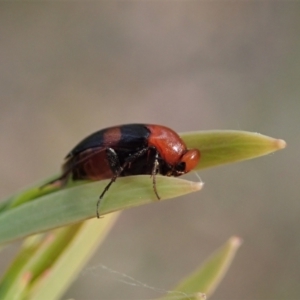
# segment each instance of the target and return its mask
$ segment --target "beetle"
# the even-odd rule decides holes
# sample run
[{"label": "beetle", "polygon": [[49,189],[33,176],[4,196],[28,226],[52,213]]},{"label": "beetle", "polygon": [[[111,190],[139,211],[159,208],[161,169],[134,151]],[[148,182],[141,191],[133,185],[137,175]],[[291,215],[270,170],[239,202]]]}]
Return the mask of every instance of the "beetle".
[{"label": "beetle", "polygon": [[195,168],[199,161],[201,152],[197,149],[188,149],[183,141],[176,132],[169,128],[161,125],[147,124],[126,124],[103,129],[92,134],[84,139],[72,149],[66,157],[62,169],[62,175],[48,184],[56,183],[64,187],[70,177],[74,180],[96,180],[111,179],[101,194],[97,202],[96,214],[99,219],[99,205],[101,200],[112,184],[119,177],[142,174],[148,174],[152,176],[153,189],[157,199],[160,199],[156,185],[156,175],[158,174],[177,177],[189,172]]}]

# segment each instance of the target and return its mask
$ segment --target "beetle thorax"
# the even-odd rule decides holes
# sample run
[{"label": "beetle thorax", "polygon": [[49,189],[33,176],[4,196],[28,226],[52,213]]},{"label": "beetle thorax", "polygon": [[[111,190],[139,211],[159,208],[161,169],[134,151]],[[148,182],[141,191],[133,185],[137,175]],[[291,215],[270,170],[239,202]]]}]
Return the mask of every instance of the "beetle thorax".
[{"label": "beetle thorax", "polygon": [[186,147],[185,145],[177,133],[169,129],[162,126],[158,127],[154,126],[151,129],[151,134],[148,140],[148,145],[155,147],[159,154],[162,159],[167,163],[172,166],[176,165],[180,160],[182,156],[186,151]]}]

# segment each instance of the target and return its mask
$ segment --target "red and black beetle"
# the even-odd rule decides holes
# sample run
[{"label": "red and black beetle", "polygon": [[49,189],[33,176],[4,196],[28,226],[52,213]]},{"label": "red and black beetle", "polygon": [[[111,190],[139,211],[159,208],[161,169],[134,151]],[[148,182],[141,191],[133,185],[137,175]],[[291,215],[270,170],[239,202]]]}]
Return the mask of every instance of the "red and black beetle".
[{"label": "red and black beetle", "polygon": [[153,179],[153,189],[158,199],[160,199],[156,187],[155,175],[159,174],[167,176],[180,176],[190,171],[196,167],[200,158],[200,153],[198,149],[187,149],[185,144],[176,132],[171,129],[164,126],[145,124],[128,124],[103,129],[92,134],[80,142],[67,156],[62,168],[63,172],[59,178],[50,183],[59,183],[63,187],[71,175],[73,180],[93,180],[112,179],[102,192],[97,203],[97,216],[99,219],[99,214],[98,210],[100,201],[113,182],[119,177],[142,174],[150,174]]}]

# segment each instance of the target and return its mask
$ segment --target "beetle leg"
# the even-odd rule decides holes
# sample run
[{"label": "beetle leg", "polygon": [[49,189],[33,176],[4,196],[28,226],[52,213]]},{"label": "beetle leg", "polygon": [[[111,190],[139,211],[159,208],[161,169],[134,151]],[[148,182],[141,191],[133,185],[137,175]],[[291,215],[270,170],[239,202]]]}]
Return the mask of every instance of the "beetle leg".
[{"label": "beetle leg", "polygon": [[107,158],[111,169],[113,173],[114,174],[109,183],[105,188],[99,198],[97,202],[97,218],[101,217],[100,216],[99,213],[99,208],[101,200],[112,184],[120,175],[125,168],[131,163],[139,157],[143,155],[148,149],[149,148],[144,148],[141,150],[135,153],[127,158],[122,166],[120,166],[120,164],[118,156],[114,149],[110,148],[107,148],[106,151]]},{"label": "beetle leg", "polygon": [[121,167],[117,153],[111,148],[107,148],[106,151],[107,158],[111,169],[113,173],[114,174],[109,183],[105,188],[99,197],[98,201],[97,202],[97,211],[96,209],[97,214],[97,218],[100,218],[99,211],[99,207],[101,200],[112,184],[112,183],[116,181],[116,180],[119,176],[123,170],[123,167]]},{"label": "beetle leg", "polygon": [[107,148],[106,151],[107,159],[109,163],[109,165],[114,175],[115,176],[120,174],[122,170],[122,168],[121,168],[118,156],[114,149],[110,148]]},{"label": "beetle leg", "polygon": [[[120,166],[120,163],[116,152],[111,148],[107,148],[106,150],[107,158],[109,162],[111,169],[114,174],[114,175],[109,183],[105,188],[99,198],[97,202],[97,218],[100,218],[99,212],[99,208],[101,200],[112,184],[120,175],[125,168],[132,163],[137,159],[142,156],[148,151],[152,148],[156,149],[153,147],[145,147],[135,153],[131,155],[127,158],[122,166]],[[153,178],[153,188],[156,195],[158,199],[160,199],[156,187],[156,176],[159,166],[158,156],[158,152],[156,151],[156,153],[152,171],[151,175]]]},{"label": "beetle leg", "polygon": [[153,179],[153,188],[158,200],[160,200],[160,196],[158,194],[156,186],[156,175],[158,171],[159,167],[158,154],[158,152],[156,152],[155,159],[153,165],[152,173],[151,175]]},{"label": "beetle leg", "polygon": [[129,156],[125,160],[125,162],[123,166],[123,169],[129,164],[133,162],[137,159],[145,154],[149,149],[149,147],[145,147]]},{"label": "beetle leg", "polygon": [[127,165],[127,164],[131,163],[138,158],[143,155],[148,151],[151,149],[156,151],[154,152],[156,152],[152,170],[151,175],[153,179],[153,188],[155,193],[158,200],[160,200],[160,196],[158,194],[156,186],[156,174],[158,173],[159,165],[159,159],[158,161],[159,155],[155,147],[145,147],[132,155],[129,157],[128,158],[123,166],[123,170]]}]

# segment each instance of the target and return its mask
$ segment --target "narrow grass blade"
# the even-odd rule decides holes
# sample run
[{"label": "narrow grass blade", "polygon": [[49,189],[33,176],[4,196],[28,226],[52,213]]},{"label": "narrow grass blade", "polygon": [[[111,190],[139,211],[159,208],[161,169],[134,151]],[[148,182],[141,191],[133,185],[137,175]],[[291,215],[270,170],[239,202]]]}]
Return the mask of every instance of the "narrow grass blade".
[{"label": "narrow grass blade", "polygon": [[227,242],[227,243],[214,253],[202,266],[186,279],[175,288],[171,293],[162,299],[165,300],[177,299],[178,294],[182,300],[194,300],[199,299],[199,296],[204,294],[208,297],[212,294],[224,276],[228,269],[237,251],[241,244],[241,240],[237,237],[231,237]]},{"label": "narrow grass blade", "polygon": [[29,238],[23,244],[19,253],[15,258],[13,262],[9,268],[2,277],[0,281],[0,299],[19,299],[21,294],[26,288],[31,279],[30,273],[26,272],[22,272],[23,269],[28,262],[28,261],[34,254],[37,250],[39,246],[41,235],[37,235]]},{"label": "narrow grass blade", "polygon": [[32,239],[32,236],[26,240],[19,254],[5,275],[0,283],[0,298],[4,300],[9,300],[14,299],[18,300],[31,299],[58,299],[65,291],[77,275],[86,262],[91,256],[97,247],[104,239],[117,218],[119,214],[115,213],[107,216],[100,222],[97,220],[90,220],[65,227],[53,231],[45,235],[42,239],[38,239],[35,243],[28,244],[28,240]]},{"label": "narrow grass blade", "polygon": [[222,130],[224,131],[209,131],[185,133],[181,135],[181,136],[189,148],[196,148],[200,150],[201,154],[201,159],[196,169],[202,169],[216,166],[250,159],[265,155],[276,151],[285,148],[286,142],[280,139],[276,139],[256,133],[241,131]]},{"label": "narrow grass blade", "polygon": [[[49,268],[51,265],[67,245],[79,229],[81,224],[79,223],[72,226],[66,227],[52,232],[47,235],[39,235],[41,239],[36,239],[35,243],[31,242],[28,246],[28,240],[32,240],[35,236],[29,238],[24,242],[19,254],[4,276],[0,284],[0,299],[10,299],[15,297],[15,291],[18,290],[20,294],[19,299],[23,299],[25,291],[30,287],[31,283],[45,271],[45,269]],[[25,280],[22,278],[27,278],[27,285],[19,285]]]},{"label": "narrow grass blade", "polygon": [[[32,201],[3,212],[0,215],[0,243],[6,243],[15,239],[36,233],[63,226],[79,222],[96,216],[96,204],[99,196],[108,182],[108,180],[90,183],[63,189],[54,193],[48,194]],[[152,202],[158,202],[153,190],[150,177],[148,176],[132,176],[118,179],[103,199],[100,206],[100,214],[103,215],[116,211]],[[169,199],[200,190],[203,187],[201,182],[197,183],[177,178],[157,176],[157,181],[158,191],[162,200]],[[99,223],[103,220],[98,220]]]},{"label": "narrow grass blade", "polygon": [[82,268],[106,236],[119,215],[118,213],[108,215],[99,222],[97,219],[90,220],[83,222],[79,230],[72,240],[54,263],[45,274],[45,276],[40,277],[34,284],[27,295],[27,299],[33,300],[37,300],[41,299],[46,300],[52,300],[59,299],[69,286],[71,282],[75,279]]}]

